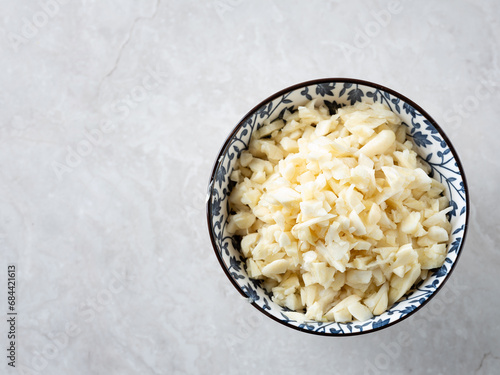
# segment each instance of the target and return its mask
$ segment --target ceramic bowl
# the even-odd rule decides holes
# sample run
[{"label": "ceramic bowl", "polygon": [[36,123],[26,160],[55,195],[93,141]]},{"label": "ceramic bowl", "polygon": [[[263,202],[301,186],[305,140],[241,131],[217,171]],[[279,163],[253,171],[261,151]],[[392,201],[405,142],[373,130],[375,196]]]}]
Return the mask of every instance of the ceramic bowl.
[{"label": "ceramic bowl", "polygon": [[[208,189],[207,204],[207,216],[209,232],[215,253],[223,270],[236,289],[257,309],[270,318],[291,328],[315,334],[331,336],[344,336],[361,334],[376,331],[394,324],[414,314],[428,302],[442,287],[455,267],[463,246],[466,233],[469,213],[468,192],[464,172],[456,152],[448,138],[437,124],[427,113],[411,100],[393,90],[380,85],[355,79],[331,78],[301,83],[275,93],[249,111],[230,133],[223,145],[214,165]],[[426,279],[417,285],[385,312],[367,321],[344,323],[309,321],[299,322],[286,316],[287,309],[274,303],[260,282],[249,278],[245,268],[245,260],[239,249],[238,243],[227,232],[226,227],[229,211],[228,196],[232,187],[229,178],[239,154],[247,147],[253,131],[261,126],[266,119],[272,120],[282,117],[286,110],[293,110],[313,99],[326,104],[332,114],[342,105],[352,105],[358,102],[379,102],[387,105],[391,110],[399,115],[407,129],[407,137],[415,144],[418,155],[430,165],[432,176],[441,181],[446,187],[445,193],[453,209],[449,214],[452,229],[447,249],[447,257],[442,267],[431,272]]]}]

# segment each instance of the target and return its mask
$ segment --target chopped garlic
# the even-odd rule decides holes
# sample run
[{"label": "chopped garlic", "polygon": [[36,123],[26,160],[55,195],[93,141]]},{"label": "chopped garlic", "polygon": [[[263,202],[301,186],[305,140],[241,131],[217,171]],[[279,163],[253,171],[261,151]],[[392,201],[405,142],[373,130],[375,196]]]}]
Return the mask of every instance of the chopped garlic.
[{"label": "chopped garlic", "polygon": [[446,215],[451,209],[447,198],[443,196],[444,186],[428,176],[411,143],[405,140],[405,130],[399,117],[382,104],[358,104],[341,108],[331,117],[326,107],[312,101],[292,113],[286,112],[283,120],[267,122],[253,134],[248,150],[243,151],[230,177],[236,184],[229,198],[232,211],[227,224],[228,232],[241,236],[241,251],[247,259],[246,266],[249,277],[263,279],[265,287],[273,294],[273,301],[294,311],[287,314],[297,321],[309,320],[347,322],[354,319],[362,321],[381,314],[408,291],[414,283],[426,276],[429,269],[440,267],[446,258],[446,249],[451,226]]}]

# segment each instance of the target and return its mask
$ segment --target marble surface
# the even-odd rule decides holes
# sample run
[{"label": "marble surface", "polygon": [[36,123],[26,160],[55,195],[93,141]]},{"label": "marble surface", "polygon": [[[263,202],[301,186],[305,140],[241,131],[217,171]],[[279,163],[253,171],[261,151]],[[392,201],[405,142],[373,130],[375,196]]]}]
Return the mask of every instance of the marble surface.
[{"label": "marble surface", "polygon": [[[1,1],[0,21],[0,307],[1,374],[345,374],[493,374],[500,365],[500,341],[498,275],[500,265],[498,192],[500,183],[500,155],[499,151],[500,5],[498,1],[325,1],[131,1]],[[211,248],[206,227],[205,196],[212,163],[227,134],[246,112],[271,93],[295,83],[320,77],[350,77],[370,80],[391,87],[416,101],[438,121],[456,146],[467,174],[472,204],[470,226],[464,251],[452,277],[439,295],[414,317],[385,330],[358,338],[324,338],[293,331],[264,317],[240,297],[221,270]],[[16,370],[7,366],[7,264],[17,264],[17,315]]]}]

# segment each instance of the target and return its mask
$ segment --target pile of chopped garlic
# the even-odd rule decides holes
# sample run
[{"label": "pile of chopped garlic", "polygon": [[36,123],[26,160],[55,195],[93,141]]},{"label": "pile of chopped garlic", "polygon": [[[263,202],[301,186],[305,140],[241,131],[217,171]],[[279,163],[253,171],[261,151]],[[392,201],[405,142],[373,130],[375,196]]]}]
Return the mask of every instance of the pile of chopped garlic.
[{"label": "pile of chopped garlic", "polygon": [[287,113],[282,120],[267,123],[253,134],[248,149],[243,151],[230,178],[236,183],[230,195],[231,214],[226,227],[230,233],[241,237],[241,249],[245,257],[248,274],[251,278],[263,280],[264,287],[272,293],[274,302],[297,312],[303,312],[302,318],[323,321],[347,322],[354,320],[364,321],[387,310],[417,282],[427,277],[428,270],[441,266],[445,260],[447,243],[451,227],[446,214],[451,210],[447,198],[443,196],[444,185],[427,175],[427,167],[418,159],[399,117],[383,104],[358,104],[341,108],[332,116],[324,105],[317,105],[314,100],[292,113]]}]

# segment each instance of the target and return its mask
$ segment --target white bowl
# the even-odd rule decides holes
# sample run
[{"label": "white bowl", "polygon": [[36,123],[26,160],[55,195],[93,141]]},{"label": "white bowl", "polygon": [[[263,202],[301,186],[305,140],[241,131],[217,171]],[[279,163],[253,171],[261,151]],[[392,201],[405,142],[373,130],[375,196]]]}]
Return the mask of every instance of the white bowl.
[{"label": "white bowl", "polygon": [[[304,82],[285,89],[271,96],[256,106],[237,124],[224,143],[215,163],[208,189],[207,204],[207,215],[209,231],[214,250],[222,268],[232,283],[242,295],[248,298],[252,305],[267,316],[291,328],[311,333],[330,336],[343,336],[361,334],[375,331],[392,325],[412,315],[429,301],[442,287],[454,268],[461,252],[466,234],[469,213],[468,192],[464,172],[456,152],[444,132],[428,114],[412,101],[397,92],[377,84],[354,79],[342,78],[333,78]],[[289,310],[272,302],[270,294],[262,287],[260,282],[249,278],[245,269],[245,259],[239,250],[239,245],[226,230],[229,209],[228,196],[232,187],[229,178],[239,154],[247,147],[253,131],[261,126],[266,119],[273,120],[283,116],[286,109],[293,110],[313,99],[326,104],[332,115],[341,105],[351,105],[357,102],[378,102],[386,104],[391,110],[399,115],[407,129],[407,136],[415,144],[418,155],[429,164],[432,170],[431,175],[441,181],[446,187],[445,193],[453,209],[449,215],[452,228],[445,261],[442,267],[431,272],[425,280],[417,285],[384,313],[367,321],[344,323],[309,321],[300,322],[289,319],[285,313]]]}]

